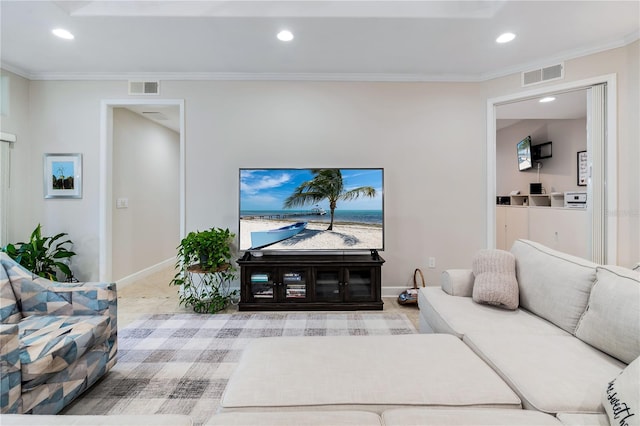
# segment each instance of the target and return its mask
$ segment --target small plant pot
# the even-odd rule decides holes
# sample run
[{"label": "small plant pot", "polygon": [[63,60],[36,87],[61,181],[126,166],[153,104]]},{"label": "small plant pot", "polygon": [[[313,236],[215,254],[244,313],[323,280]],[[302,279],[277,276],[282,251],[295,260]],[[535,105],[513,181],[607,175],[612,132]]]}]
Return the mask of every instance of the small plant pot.
[{"label": "small plant pot", "polygon": [[194,304],[193,307],[194,312],[201,314],[214,314],[225,309],[230,304],[229,300],[203,299]]}]

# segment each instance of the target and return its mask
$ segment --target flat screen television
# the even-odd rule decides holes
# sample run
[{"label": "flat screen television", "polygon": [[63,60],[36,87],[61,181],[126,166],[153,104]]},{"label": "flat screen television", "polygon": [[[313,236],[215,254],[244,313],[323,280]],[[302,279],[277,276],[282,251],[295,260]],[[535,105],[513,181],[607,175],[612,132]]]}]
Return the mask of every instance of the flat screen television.
[{"label": "flat screen television", "polygon": [[519,171],[523,171],[532,168],[532,161],[531,140],[531,136],[528,136],[523,139],[517,143],[517,155],[518,167]]},{"label": "flat screen television", "polygon": [[240,168],[239,173],[239,249],[269,252],[332,252],[378,250],[384,250],[384,172],[383,168],[317,169],[271,168]]}]

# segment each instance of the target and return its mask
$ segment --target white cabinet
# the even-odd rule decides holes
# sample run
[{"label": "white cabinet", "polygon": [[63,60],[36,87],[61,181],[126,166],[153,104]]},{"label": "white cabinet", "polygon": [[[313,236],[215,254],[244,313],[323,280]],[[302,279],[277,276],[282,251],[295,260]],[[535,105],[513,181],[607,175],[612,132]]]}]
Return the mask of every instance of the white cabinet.
[{"label": "white cabinet", "polygon": [[555,207],[563,204],[563,194],[556,194],[542,195],[518,195],[510,197],[511,205],[496,205],[496,249],[509,250],[516,239],[523,238],[538,242],[559,251],[587,259],[590,257],[588,213],[586,209]]},{"label": "white cabinet", "polygon": [[509,250],[515,240],[522,238],[529,239],[528,223],[529,219],[529,209],[524,206],[496,206],[496,248],[504,250]]},{"label": "white cabinet", "polygon": [[588,236],[589,232],[587,211],[583,209],[557,208],[529,208],[529,239],[540,243],[559,251],[588,259],[590,255]]}]

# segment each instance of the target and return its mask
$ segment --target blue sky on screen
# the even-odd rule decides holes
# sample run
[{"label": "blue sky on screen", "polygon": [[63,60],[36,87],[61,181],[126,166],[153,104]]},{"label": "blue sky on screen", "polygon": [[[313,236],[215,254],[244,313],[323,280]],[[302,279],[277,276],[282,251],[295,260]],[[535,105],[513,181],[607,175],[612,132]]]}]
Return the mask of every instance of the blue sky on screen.
[{"label": "blue sky on screen", "polygon": [[[252,210],[281,210],[285,199],[303,182],[313,178],[311,171],[307,169],[240,169],[240,208],[245,211]],[[337,209],[348,210],[382,210],[383,182],[382,184],[383,174],[382,169],[341,169],[345,190],[363,186],[371,186],[376,189],[376,198],[361,197],[350,202],[339,201]],[[326,200],[318,204],[328,212],[329,206]],[[315,206],[309,205],[298,209],[309,209]]]}]

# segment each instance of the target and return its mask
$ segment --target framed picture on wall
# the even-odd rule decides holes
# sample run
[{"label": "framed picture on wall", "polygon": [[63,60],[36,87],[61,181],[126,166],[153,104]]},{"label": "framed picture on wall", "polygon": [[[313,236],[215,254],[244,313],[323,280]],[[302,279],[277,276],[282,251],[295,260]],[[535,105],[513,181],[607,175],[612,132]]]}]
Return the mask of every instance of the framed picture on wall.
[{"label": "framed picture on wall", "polygon": [[587,186],[588,174],[587,151],[581,151],[577,153],[577,186]]},{"label": "framed picture on wall", "polygon": [[44,154],[44,199],[57,198],[82,198],[82,154],[73,153],[75,154]]}]

